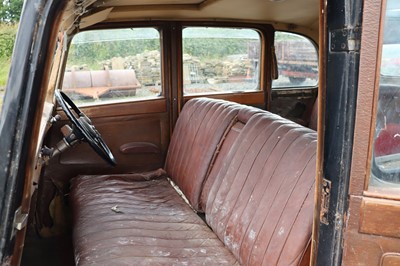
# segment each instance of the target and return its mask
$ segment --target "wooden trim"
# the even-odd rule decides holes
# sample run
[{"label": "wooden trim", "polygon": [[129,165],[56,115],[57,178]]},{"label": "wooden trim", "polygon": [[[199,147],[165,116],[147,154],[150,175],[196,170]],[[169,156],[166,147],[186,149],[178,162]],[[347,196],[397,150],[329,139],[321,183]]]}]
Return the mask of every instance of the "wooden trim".
[{"label": "wooden trim", "polygon": [[400,265],[400,253],[384,253],[381,259],[380,265],[383,266],[391,266]]},{"label": "wooden trim", "polygon": [[373,138],[375,127],[375,109],[376,95],[375,88],[379,85],[379,81],[376,76],[377,72],[377,66],[380,62],[378,55],[379,43],[377,33],[382,29],[380,24],[382,11],[381,8],[382,3],[379,1],[365,1],[362,31],[359,79],[355,128],[353,147],[353,152],[350,184],[349,191],[349,195],[359,196],[363,196],[363,191],[368,188],[368,182],[370,174],[370,166]]},{"label": "wooden trim", "polygon": [[173,91],[172,64],[172,57],[170,48],[171,38],[171,34],[170,27],[164,23],[164,25],[159,27],[161,39],[161,65],[163,89],[163,95],[166,99],[166,110],[169,116],[168,119],[169,134],[172,135],[173,126],[172,119],[173,101],[172,103],[173,95]]},{"label": "wooden trim", "polygon": [[[167,112],[166,103],[166,98],[160,98],[138,101],[123,102],[108,104],[104,104],[87,107],[80,107],[81,111],[83,111],[87,116],[91,118],[112,117],[128,115],[135,114],[150,114]],[[65,115],[60,113],[63,118],[66,118]],[[58,110],[61,112],[61,109]]]},{"label": "wooden trim", "polygon": [[[350,196],[350,203],[349,207],[350,213],[346,220],[346,232],[345,241],[343,245],[344,252],[342,264],[345,265],[381,265],[380,262],[383,255],[390,253],[399,253],[399,238],[387,237],[365,233],[360,233],[361,214],[360,211],[362,204],[362,197],[356,196]],[[382,223],[381,226],[385,226]]]},{"label": "wooden trim", "polygon": [[400,201],[395,201],[378,199],[368,198],[364,198],[361,205],[360,228],[361,233],[371,234],[384,236],[400,238],[400,218]]},{"label": "wooden trim", "polygon": [[[61,23],[63,13],[65,10],[65,5],[61,5],[58,15],[55,18],[53,26],[51,30],[50,38],[47,40],[49,55],[46,59],[43,77],[41,82],[40,93],[43,96],[38,98],[37,106],[37,110],[35,113],[32,131],[31,141],[27,150],[27,160],[25,168],[26,172],[24,178],[24,184],[23,193],[21,201],[21,213],[28,214],[29,212],[33,193],[35,188],[34,183],[40,176],[42,165],[40,161],[38,147],[42,145],[41,140],[42,142],[44,136],[39,135],[44,133],[42,122],[44,121],[43,116],[45,111],[48,111],[49,118],[52,110],[46,110],[47,91],[49,88],[49,81],[54,82],[54,78],[51,78],[52,68],[58,68],[53,63],[54,57],[57,57],[56,51],[57,37],[59,33],[59,27]],[[26,232],[28,226],[26,226],[21,230],[17,231],[15,239],[15,242],[11,265],[19,265],[21,262]],[[49,54],[53,52],[55,53],[53,55]]]},{"label": "wooden trim", "polygon": [[275,62],[271,57],[274,56],[272,51],[273,51],[275,31],[271,26],[263,32],[262,36],[262,47],[260,65],[260,82],[261,86],[260,90],[264,91],[264,106],[265,110],[271,110],[272,92],[272,68],[276,66],[271,65]]},{"label": "wooden trim", "polygon": [[172,108],[171,113],[171,126],[170,124],[171,132],[171,136],[180,112],[183,106],[183,93],[182,89],[183,85],[182,70],[182,25],[178,23],[173,23],[170,28],[171,38],[169,45],[171,57],[171,88],[172,92],[171,105]]},{"label": "wooden trim", "polygon": [[235,102],[248,105],[262,105],[263,103],[263,95],[264,95],[262,91],[256,91],[258,92],[253,92],[233,93],[229,93],[229,92],[222,94],[199,94],[187,96],[184,97],[184,102],[186,102],[191,99],[200,97],[204,97],[216,99],[221,99]]},{"label": "wooden trim", "polygon": [[382,187],[384,188],[378,187],[370,187],[369,190],[365,191],[364,190],[363,196],[374,198],[378,198],[392,200],[396,200],[400,201],[400,196],[399,191],[400,193],[400,188],[394,188]]},{"label": "wooden trim", "polygon": [[317,261],[320,221],[321,201],[322,181],[323,177],[324,153],[324,148],[325,138],[324,140],[325,131],[324,127],[325,123],[325,114],[326,92],[326,65],[327,33],[327,21],[326,16],[327,10],[326,1],[320,0],[319,3],[319,50],[319,73],[318,100],[318,112],[317,135],[318,144],[317,145],[316,174],[315,186],[314,201],[313,224],[312,231],[311,254],[310,265],[316,265]]},{"label": "wooden trim", "polygon": [[384,25],[386,9],[386,5],[387,1],[383,0],[381,4],[379,27],[378,51],[377,53],[375,69],[376,69],[375,74],[375,82],[373,94],[373,103],[371,124],[370,128],[369,143],[369,150],[367,160],[367,173],[366,178],[364,182],[364,190],[368,190],[371,173],[372,160],[373,154],[374,142],[374,138],[376,127],[377,110],[378,106],[380,86],[380,72],[382,53],[383,42],[384,32]]}]

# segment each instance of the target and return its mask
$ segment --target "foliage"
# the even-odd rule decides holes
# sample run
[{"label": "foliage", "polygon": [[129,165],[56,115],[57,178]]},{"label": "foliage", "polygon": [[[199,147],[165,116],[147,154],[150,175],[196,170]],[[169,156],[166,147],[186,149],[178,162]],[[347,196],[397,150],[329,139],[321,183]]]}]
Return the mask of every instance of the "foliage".
[{"label": "foliage", "polygon": [[10,67],[10,60],[8,59],[0,58],[0,89],[5,86],[7,81],[9,69]]},{"label": "foliage", "polygon": [[248,48],[249,43],[253,42],[252,40],[240,39],[230,39],[222,38],[208,39],[186,38],[183,41],[184,53],[201,58],[210,59],[220,59],[225,57],[229,55],[242,54],[247,54]]},{"label": "foliage", "polygon": [[0,0],[0,90],[6,85],[9,71],[11,58],[16,35],[17,29],[17,24],[20,18],[22,7],[25,0]]},{"label": "foliage", "polygon": [[11,57],[13,49],[15,38],[16,37],[17,25],[13,25],[3,24],[0,23],[0,58],[5,58],[9,59]]},{"label": "foliage", "polygon": [[[68,62],[68,66],[77,65],[81,65],[85,64],[91,67],[91,69],[98,69],[101,67],[100,62],[115,57],[124,57],[133,56],[137,54],[141,54],[147,51],[160,50],[159,39],[140,39],[135,41],[128,40],[124,41],[100,42],[72,44],[70,48]],[[193,56],[205,59],[219,59],[224,58],[229,55],[240,54],[247,54],[248,50],[249,40],[241,39],[209,39],[185,38],[183,44],[184,48],[184,52]]]},{"label": "foliage", "polygon": [[302,36],[302,35],[290,33],[288,32],[284,32],[276,31],[275,34],[275,42],[292,41],[290,40],[299,41],[308,41],[308,38]]},{"label": "foliage", "polygon": [[143,40],[128,41],[100,42],[91,43],[75,44],[71,45],[69,53],[68,64],[69,66],[87,64],[85,65],[91,66],[91,69],[98,69],[101,67],[99,63],[104,60],[108,60],[114,57],[126,57],[131,56],[148,51],[156,50],[160,50],[160,44],[158,39],[141,39]]},{"label": "foliage", "polygon": [[11,58],[17,29],[17,25],[12,25],[4,24],[0,23],[0,89],[5,86],[7,81]]},{"label": "foliage", "polygon": [[24,0],[0,0],[0,22],[7,23],[15,24],[19,21],[23,4]]}]

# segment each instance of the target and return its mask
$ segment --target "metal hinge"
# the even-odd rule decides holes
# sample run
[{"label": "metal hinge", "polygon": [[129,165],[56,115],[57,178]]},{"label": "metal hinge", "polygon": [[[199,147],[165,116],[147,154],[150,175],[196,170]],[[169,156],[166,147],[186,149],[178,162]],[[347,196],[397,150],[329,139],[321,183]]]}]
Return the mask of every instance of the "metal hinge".
[{"label": "metal hinge", "polygon": [[20,206],[15,212],[14,216],[13,231],[11,237],[14,237],[16,230],[19,231],[26,227],[28,219],[28,214],[22,213],[21,208]]},{"label": "metal hinge", "polygon": [[320,222],[326,225],[330,224],[329,223],[328,218],[329,205],[330,201],[331,189],[331,181],[328,180],[324,178],[322,180],[321,203],[320,218]]},{"label": "metal hinge", "polygon": [[347,28],[332,30],[330,32],[330,50],[333,52],[360,51],[361,35],[361,29],[362,28],[358,27]]}]

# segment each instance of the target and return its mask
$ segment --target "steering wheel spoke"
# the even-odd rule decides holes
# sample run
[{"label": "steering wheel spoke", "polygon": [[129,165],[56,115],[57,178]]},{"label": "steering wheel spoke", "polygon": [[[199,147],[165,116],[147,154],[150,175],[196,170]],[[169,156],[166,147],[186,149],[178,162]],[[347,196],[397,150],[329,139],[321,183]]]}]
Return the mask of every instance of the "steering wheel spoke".
[{"label": "steering wheel spoke", "polygon": [[89,143],[89,144],[98,155],[108,163],[113,166],[117,165],[116,164],[116,160],[111,151],[101,136],[101,135],[94,126],[91,121],[73,102],[66,94],[59,90],[55,90],[55,96],[57,101],[73,125],[73,129],[78,138]]}]

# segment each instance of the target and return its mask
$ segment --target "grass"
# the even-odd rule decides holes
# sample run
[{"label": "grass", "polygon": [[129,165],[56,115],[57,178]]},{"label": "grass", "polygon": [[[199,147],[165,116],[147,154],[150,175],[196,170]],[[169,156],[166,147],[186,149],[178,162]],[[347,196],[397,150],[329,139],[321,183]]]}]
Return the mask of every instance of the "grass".
[{"label": "grass", "polygon": [[7,82],[10,65],[10,59],[8,59],[0,58],[0,90],[6,86]]},{"label": "grass", "polygon": [[14,42],[18,26],[17,24],[8,24],[0,23],[0,89],[4,88],[7,83],[8,74],[10,66],[11,55],[13,50]]},{"label": "grass", "polygon": [[10,59],[8,59],[0,58],[0,111],[3,103],[4,92],[7,82],[10,65]]},{"label": "grass", "polygon": [[7,83],[8,75],[10,67],[11,55],[13,48],[16,33],[18,25],[12,25],[0,23],[0,111],[1,113],[2,102],[3,104],[4,91]]},{"label": "grass", "polygon": [[0,113],[1,111],[3,102],[4,92],[7,82],[9,69],[10,67],[10,59],[6,59],[0,58]]}]

